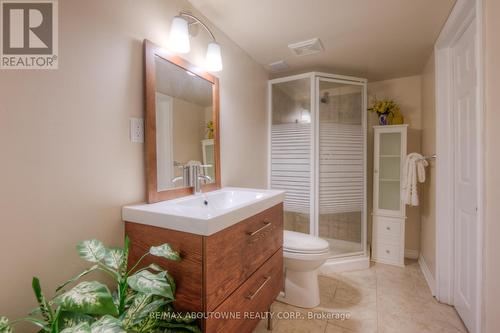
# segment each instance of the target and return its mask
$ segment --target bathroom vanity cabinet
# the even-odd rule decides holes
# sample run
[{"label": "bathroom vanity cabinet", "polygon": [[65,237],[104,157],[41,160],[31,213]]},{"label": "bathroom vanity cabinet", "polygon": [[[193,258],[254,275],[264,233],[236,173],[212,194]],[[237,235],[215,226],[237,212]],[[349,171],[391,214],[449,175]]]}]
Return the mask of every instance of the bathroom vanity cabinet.
[{"label": "bathroom vanity cabinet", "polygon": [[[131,241],[129,265],[133,265],[151,246],[168,243],[181,254],[182,261],[174,262],[155,257],[146,258],[143,263],[143,267],[155,262],[169,271],[176,281],[177,288],[174,306],[176,310],[202,312],[209,314],[202,322],[203,332],[251,332],[259,322],[259,318],[248,318],[247,314],[268,311],[271,305],[283,288],[283,256],[282,252],[283,236],[283,204],[280,203],[229,227],[207,236],[126,221],[125,230]],[[218,315],[223,316],[233,315],[233,318],[221,319]],[[240,319],[234,318],[234,313],[239,313]]]}]

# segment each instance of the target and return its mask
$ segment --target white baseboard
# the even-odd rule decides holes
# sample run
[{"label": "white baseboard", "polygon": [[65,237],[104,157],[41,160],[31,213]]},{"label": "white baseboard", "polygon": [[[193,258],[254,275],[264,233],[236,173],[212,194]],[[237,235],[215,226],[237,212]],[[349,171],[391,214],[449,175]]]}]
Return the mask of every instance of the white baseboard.
[{"label": "white baseboard", "polygon": [[435,289],[436,283],[434,277],[430,271],[425,261],[424,257],[421,254],[418,258],[418,262],[426,281],[431,291],[431,293],[434,297],[436,294]]},{"label": "white baseboard", "polygon": [[404,257],[410,259],[418,259],[419,257],[419,251],[417,250],[409,249],[405,249]]}]

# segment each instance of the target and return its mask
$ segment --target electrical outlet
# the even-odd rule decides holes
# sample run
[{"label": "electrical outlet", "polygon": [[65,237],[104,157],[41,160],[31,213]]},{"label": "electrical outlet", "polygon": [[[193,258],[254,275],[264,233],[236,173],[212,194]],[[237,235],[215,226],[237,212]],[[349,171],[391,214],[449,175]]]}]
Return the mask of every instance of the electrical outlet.
[{"label": "electrical outlet", "polygon": [[131,142],[142,143],[144,143],[144,122],[143,118],[130,118],[130,138]]}]

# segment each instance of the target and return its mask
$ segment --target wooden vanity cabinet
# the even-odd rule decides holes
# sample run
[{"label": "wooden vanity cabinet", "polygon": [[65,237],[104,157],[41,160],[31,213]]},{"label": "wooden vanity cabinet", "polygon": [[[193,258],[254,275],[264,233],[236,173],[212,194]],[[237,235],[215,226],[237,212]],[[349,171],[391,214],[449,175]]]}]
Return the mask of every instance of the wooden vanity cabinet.
[{"label": "wooden vanity cabinet", "polygon": [[[147,257],[141,266],[146,266],[153,262],[167,269],[174,278],[177,286],[175,306],[176,310],[185,311],[205,312],[207,319],[203,320],[202,325],[205,332],[251,332],[258,323],[259,318],[251,318],[252,313],[267,311],[274,300],[283,289],[283,256],[282,252],[283,236],[283,204],[281,203],[209,236],[203,236],[126,221],[125,230],[131,241],[129,266],[133,265],[151,246],[168,243],[181,254],[182,261],[174,262],[151,256]],[[232,316],[232,318],[220,319],[219,313],[224,316]],[[240,318],[234,318],[235,313],[239,313]]]}]

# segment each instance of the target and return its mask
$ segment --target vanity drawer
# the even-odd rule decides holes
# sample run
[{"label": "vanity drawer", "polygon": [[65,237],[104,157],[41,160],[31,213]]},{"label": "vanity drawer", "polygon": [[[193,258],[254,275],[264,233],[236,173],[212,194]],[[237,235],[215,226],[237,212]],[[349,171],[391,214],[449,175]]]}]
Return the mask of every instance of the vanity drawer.
[{"label": "vanity drawer", "polygon": [[[255,317],[256,314],[265,315],[265,312],[269,310],[269,306],[283,289],[283,257],[282,248],[279,248],[274,255],[243,284],[215,310],[215,315],[205,321],[205,332],[222,332],[227,333],[252,332],[258,323],[260,319]],[[222,319],[225,316],[234,316],[230,318]],[[254,316],[250,319],[250,315]]]},{"label": "vanity drawer", "polygon": [[376,232],[379,239],[385,242],[389,242],[399,244],[402,232],[402,224],[405,220],[382,217],[376,217]]},{"label": "vanity drawer", "polygon": [[399,246],[391,244],[383,243],[378,243],[374,246],[373,250],[374,252],[374,256],[378,259],[383,262],[384,261],[392,263],[398,263],[400,260],[400,250]]},{"label": "vanity drawer", "polygon": [[212,311],[218,306],[280,248],[283,243],[283,204],[281,203],[237,224],[205,238],[204,249],[205,295],[206,299],[205,306],[206,311]]}]

